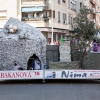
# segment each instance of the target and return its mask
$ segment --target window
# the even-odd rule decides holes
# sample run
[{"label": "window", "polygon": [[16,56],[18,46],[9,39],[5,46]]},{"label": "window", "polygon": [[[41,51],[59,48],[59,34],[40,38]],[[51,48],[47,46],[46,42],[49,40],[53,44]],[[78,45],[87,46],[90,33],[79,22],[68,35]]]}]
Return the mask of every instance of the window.
[{"label": "window", "polygon": [[68,22],[70,25],[71,20],[70,22],[70,13],[68,13]]},{"label": "window", "polygon": [[77,1],[73,0],[71,2],[71,10],[76,11],[76,2]]},{"label": "window", "polygon": [[61,4],[62,2],[65,3],[66,3],[66,0],[57,0],[59,1],[57,2]]},{"label": "window", "polygon": [[72,26],[73,22],[73,16],[70,12],[68,16],[69,21],[69,25],[70,23]]},{"label": "window", "polygon": [[80,8],[82,8],[82,3],[80,3]]},{"label": "window", "polygon": [[7,11],[5,10],[1,11],[0,12],[0,19],[7,19]]},{"label": "window", "polygon": [[66,18],[66,14],[64,12],[63,14],[63,24],[67,24]]},{"label": "window", "polygon": [[61,4],[62,2],[62,0],[58,0],[58,3]]},{"label": "window", "polygon": [[65,34],[62,34],[62,38],[65,38]]},{"label": "window", "polygon": [[60,12],[58,12],[58,19],[60,19]]},{"label": "window", "polygon": [[49,17],[51,17],[51,10],[44,10],[43,13],[44,18]]},{"label": "window", "polygon": [[71,15],[71,26],[73,23],[73,17]]},{"label": "window", "polygon": [[63,3],[66,3],[66,0],[62,0]]},{"label": "window", "polygon": [[62,22],[60,20],[60,12],[58,12],[58,23]]},{"label": "window", "polygon": [[66,15],[67,14],[63,13],[63,20],[66,20]]},{"label": "window", "polygon": [[53,11],[53,18],[55,18],[55,11]]},{"label": "window", "polygon": [[61,37],[60,33],[59,35],[58,33],[58,39],[60,42]]},{"label": "window", "polygon": [[53,41],[56,41],[56,34],[53,34]]}]

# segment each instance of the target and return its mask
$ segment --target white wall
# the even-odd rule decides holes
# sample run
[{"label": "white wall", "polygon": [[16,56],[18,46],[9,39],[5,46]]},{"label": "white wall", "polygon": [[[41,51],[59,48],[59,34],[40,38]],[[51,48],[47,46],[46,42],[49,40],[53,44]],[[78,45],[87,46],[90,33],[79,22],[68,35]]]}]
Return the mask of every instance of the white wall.
[{"label": "white wall", "polygon": [[7,19],[1,20],[0,21],[0,28],[4,28],[2,27],[4,26],[6,22],[10,17],[17,18],[17,0],[0,0],[0,11],[4,11],[3,10],[7,11]]}]

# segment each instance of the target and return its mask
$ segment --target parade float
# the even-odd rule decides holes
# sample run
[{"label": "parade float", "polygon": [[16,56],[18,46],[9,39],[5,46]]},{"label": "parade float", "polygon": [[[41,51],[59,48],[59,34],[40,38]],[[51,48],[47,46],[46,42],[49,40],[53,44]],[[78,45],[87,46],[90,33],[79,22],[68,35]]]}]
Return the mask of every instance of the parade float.
[{"label": "parade float", "polygon": [[[71,65],[73,64],[73,69],[66,69],[62,67],[62,69],[45,69],[46,59],[46,39],[40,31],[34,27],[31,26],[14,18],[10,18],[7,22],[3,28],[0,33],[0,80],[8,80],[31,79],[42,79],[44,83],[45,81],[43,80],[48,79],[99,79],[100,77],[100,70],[82,70],[78,68],[78,64],[73,63],[71,63]],[[57,66],[61,65],[65,65],[66,67],[66,63],[70,63],[71,61],[70,50],[70,45],[69,41],[67,41],[60,44],[60,61],[58,62],[53,62],[52,61],[51,66],[54,66],[54,64]],[[17,61],[21,67],[25,68],[26,69],[28,60],[33,54],[36,54],[39,58],[41,61],[41,70],[19,70],[16,71],[12,70],[12,69],[14,65],[14,61]],[[76,67],[77,65],[77,69],[75,69]]]}]

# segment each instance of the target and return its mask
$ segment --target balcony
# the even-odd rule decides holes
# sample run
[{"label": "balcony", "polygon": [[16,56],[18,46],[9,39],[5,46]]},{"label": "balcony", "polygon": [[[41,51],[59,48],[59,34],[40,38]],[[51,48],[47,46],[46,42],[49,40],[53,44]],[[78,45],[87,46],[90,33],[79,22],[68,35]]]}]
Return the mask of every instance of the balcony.
[{"label": "balcony", "polygon": [[41,18],[43,17],[35,17],[37,18],[32,17],[34,18],[22,17],[22,21],[43,21],[48,22],[49,21],[49,17],[45,17]]},{"label": "balcony", "polygon": [[45,5],[45,1],[47,0],[21,0],[21,4],[24,5]]},{"label": "balcony", "polygon": [[95,5],[96,4],[95,0],[90,0],[91,3]]},{"label": "balcony", "polygon": [[93,14],[95,14],[96,10],[95,8],[91,8],[91,9],[90,13]]},{"label": "balcony", "polygon": [[72,8],[70,9],[76,12],[76,9],[74,8]]},{"label": "balcony", "polygon": [[29,8],[28,9],[26,8],[27,9],[22,9],[22,21],[43,21],[48,22],[49,21],[50,13],[49,11],[44,11],[41,9],[37,9],[39,10],[35,9],[34,10]]}]

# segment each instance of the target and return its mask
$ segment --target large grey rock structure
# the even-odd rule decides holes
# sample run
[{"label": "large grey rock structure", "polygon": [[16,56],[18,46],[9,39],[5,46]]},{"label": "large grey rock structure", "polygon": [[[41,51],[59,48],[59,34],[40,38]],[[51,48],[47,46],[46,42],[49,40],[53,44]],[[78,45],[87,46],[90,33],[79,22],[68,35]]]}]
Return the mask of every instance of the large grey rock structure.
[{"label": "large grey rock structure", "polygon": [[[12,69],[12,68],[14,65],[14,61],[16,61],[20,64],[19,65],[26,68],[27,66],[27,62],[29,58],[32,54],[36,53],[37,55],[40,59],[42,63],[42,69],[43,67],[43,66],[46,62],[46,39],[41,32],[37,29],[36,28],[24,23],[25,22],[20,22],[19,20],[12,18],[10,18],[7,22],[2,30],[1,29],[0,36],[0,69],[3,70],[8,70]],[[9,33],[7,27],[10,25],[17,26],[19,30],[14,33]]]}]

